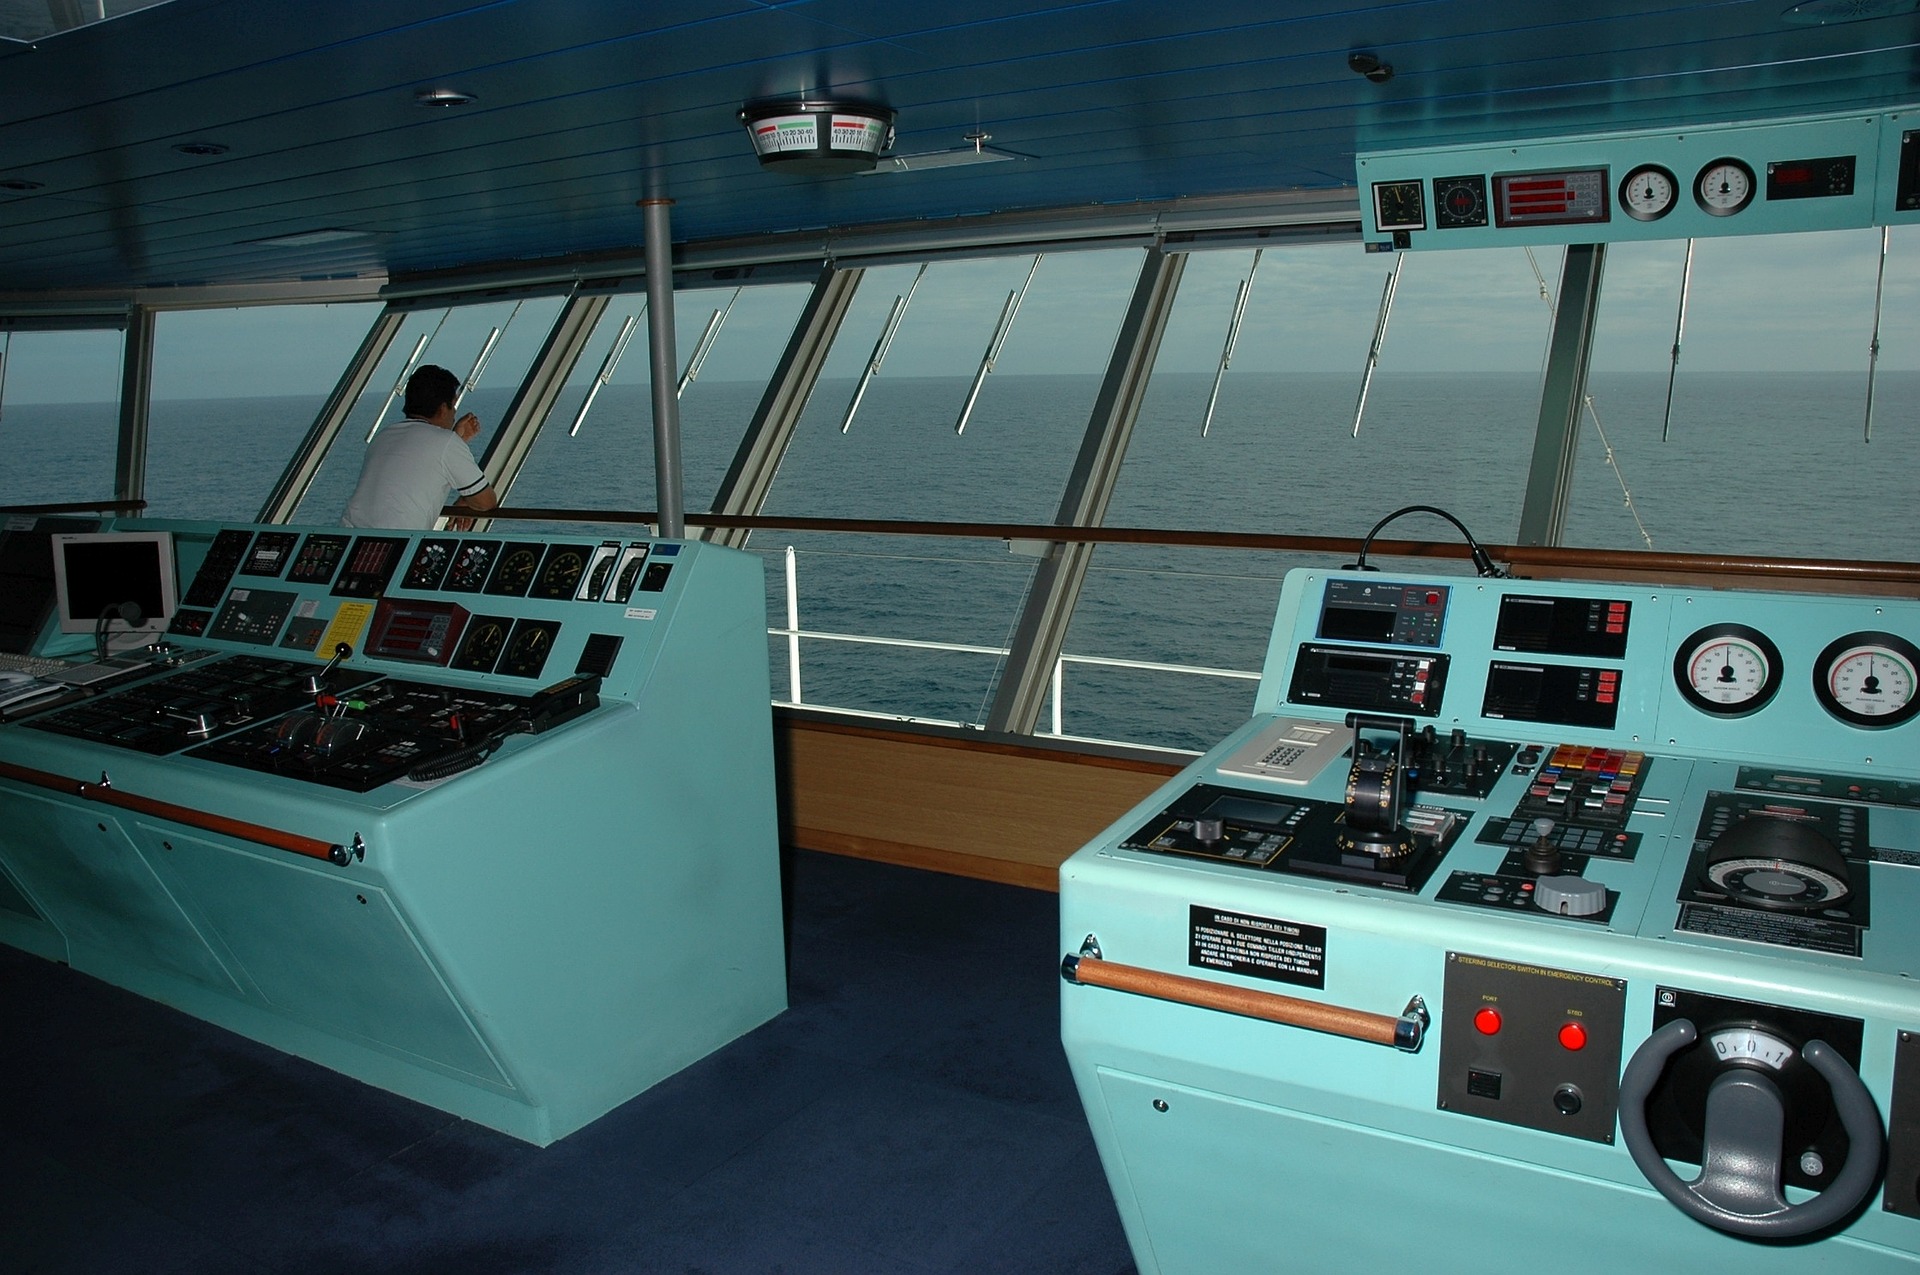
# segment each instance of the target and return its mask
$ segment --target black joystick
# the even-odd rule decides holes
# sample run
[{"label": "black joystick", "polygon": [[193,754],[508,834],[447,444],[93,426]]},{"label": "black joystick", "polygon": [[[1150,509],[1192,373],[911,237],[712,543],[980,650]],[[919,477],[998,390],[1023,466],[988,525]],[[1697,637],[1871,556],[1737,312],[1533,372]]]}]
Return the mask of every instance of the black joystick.
[{"label": "black joystick", "polygon": [[326,680],[342,661],[354,654],[351,645],[343,641],[337,644],[332,657],[320,671],[309,676],[306,693],[317,696],[323,694],[326,688]]}]

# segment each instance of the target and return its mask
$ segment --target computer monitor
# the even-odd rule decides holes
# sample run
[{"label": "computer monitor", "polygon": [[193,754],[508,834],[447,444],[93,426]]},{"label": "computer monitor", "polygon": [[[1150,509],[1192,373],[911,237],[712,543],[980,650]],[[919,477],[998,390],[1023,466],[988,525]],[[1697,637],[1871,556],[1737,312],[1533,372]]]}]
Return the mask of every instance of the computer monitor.
[{"label": "computer monitor", "polygon": [[[108,650],[127,649],[150,642],[165,632],[179,603],[172,533],[163,531],[121,531],[100,533],[62,534],[53,537],[56,608],[62,633],[84,633],[103,639]],[[138,618],[125,606],[128,602],[138,608]]]}]

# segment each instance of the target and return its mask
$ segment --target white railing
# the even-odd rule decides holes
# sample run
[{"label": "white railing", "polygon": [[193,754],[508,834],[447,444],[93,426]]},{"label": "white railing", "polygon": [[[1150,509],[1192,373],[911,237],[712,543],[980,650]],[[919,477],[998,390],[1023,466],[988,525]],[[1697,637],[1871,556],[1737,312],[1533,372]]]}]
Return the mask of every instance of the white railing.
[{"label": "white railing", "polygon": [[[783,552],[786,589],[786,627],[768,629],[769,636],[787,641],[789,699],[774,702],[784,707],[807,707],[803,691],[800,647],[801,639],[1007,658],[1011,651],[1007,647],[807,630],[800,626],[796,549],[788,545]],[[1039,734],[1098,743],[1121,744],[1135,742],[1069,734],[1065,731],[1064,676],[1066,665],[1073,664],[1258,682],[1260,674],[1256,671],[1063,653],[1055,662],[1050,681],[1051,731]],[[912,715],[816,705],[852,715],[886,720],[914,722],[978,729],[980,724]]]}]

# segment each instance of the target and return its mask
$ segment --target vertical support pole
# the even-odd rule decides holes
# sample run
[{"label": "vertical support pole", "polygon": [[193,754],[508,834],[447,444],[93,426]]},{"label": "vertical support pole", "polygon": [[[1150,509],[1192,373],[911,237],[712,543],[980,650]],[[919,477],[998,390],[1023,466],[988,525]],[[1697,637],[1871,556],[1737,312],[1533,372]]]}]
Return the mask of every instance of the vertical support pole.
[{"label": "vertical support pole", "polygon": [[1546,372],[1542,387],[1534,446],[1516,543],[1525,546],[1556,546],[1561,543],[1570,496],[1582,406],[1604,268],[1605,245],[1572,245],[1566,248]]},{"label": "vertical support pole", "polygon": [[[1055,521],[1060,526],[1089,527],[1101,525],[1134,427],[1187,257],[1155,248],[1148,250],[1114,348]],[[1033,734],[1048,699],[1050,683],[1093,552],[1090,543],[1050,542],[1037,568],[1010,645],[1011,650],[988,714],[986,729],[1017,734]]]},{"label": "vertical support pole", "polygon": [[114,497],[118,501],[143,500],[148,445],[155,316],[151,308],[137,304],[130,307],[124,345]]},{"label": "vertical support pole", "polygon": [[672,539],[684,538],[683,476],[677,384],[678,362],[675,345],[670,198],[648,198],[640,201],[644,216],[646,275],[657,500],[660,536]]}]

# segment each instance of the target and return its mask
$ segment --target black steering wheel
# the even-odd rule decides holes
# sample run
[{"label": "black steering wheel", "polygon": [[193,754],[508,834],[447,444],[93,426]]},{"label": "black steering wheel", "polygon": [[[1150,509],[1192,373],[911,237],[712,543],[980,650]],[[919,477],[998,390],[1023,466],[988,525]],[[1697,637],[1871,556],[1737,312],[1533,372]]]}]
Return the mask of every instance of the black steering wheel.
[{"label": "black steering wheel", "polygon": [[1699,1032],[1690,1020],[1676,1018],[1654,1033],[1636,1050],[1623,1074],[1619,1097],[1622,1132],[1631,1157],[1651,1185],[1682,1212],[1720,1231],[1751,1238],[1782,1239],[1810,1234],[1841,1221],[1866,1197],[1877,1177],[1883,1142],[1879,1113],[1863,1082],[1839,1051],[1819,1040],[1807,1042],[1800,1055],[1826,1082],[1850,1145],[1846,1159],[1831,1185],[1808,1201],[1791,1205],[1782,1194],[1782,1138],[1787,1109],[1779,1087],[1755,1068],[1731,1068],[1714,1080],[1708,1091],[1701,1175],[1689,1183],[1680,1180],[1656,1148],[1646,1121],[1646,1102],[1671,1056],[1697,1041]]}]

